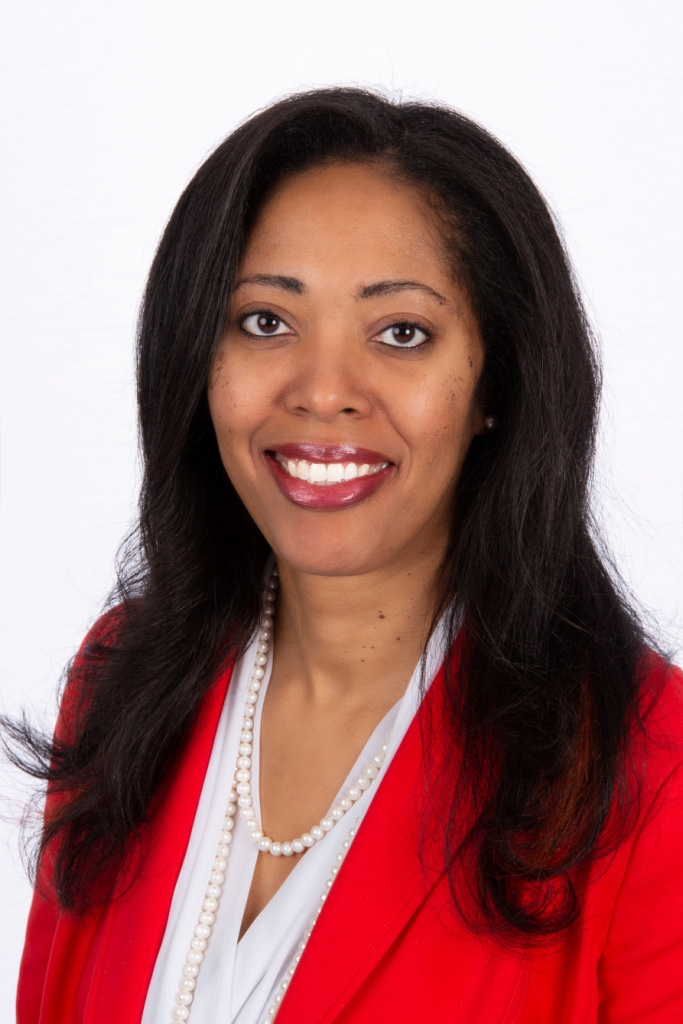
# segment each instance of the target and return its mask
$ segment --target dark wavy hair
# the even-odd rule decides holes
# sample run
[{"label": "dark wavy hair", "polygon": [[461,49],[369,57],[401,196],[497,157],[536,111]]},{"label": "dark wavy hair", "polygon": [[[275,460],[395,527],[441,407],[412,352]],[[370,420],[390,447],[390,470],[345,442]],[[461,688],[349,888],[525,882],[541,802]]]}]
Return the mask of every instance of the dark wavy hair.
[{"label": "dark wavy hair", "polygon": [[[254,216],[277,184],[299,171],[331,161],[369,162],[415,189],[438,211],[454,273],[465,286],[481,330],[486,355],[478,396],[500,423],[495,433],[473,440],[457,487],[449,545],[440,570],[435,601],[440,612],[452,605],[451,642],[462,620],[460,668],[447,665],[447,724],[458,757],[444,781],[450,803],[436,805],[455,902],[473,925],[525,942],[567,928],[581,909],[573,869],[627,835],[636,798],[630,752],[648,649],[643,628],[597,538],[588,500],[601,378],[591,332],[556,224],[536,186],[512,155],[484,129],[453,109],[430,103],[393,101],[363,89],[332,88],[299,93],[275,103],[243,122],[203,163],[181,196],[162,237],[151,268],[139,320],[137,360],[140,434],[144,472],[137,528],[122,549],[112,611],[85,646],[68,676],[68,719],[51,742],[24,723],[3,723],[13,759],[61,794],[43,828],[39,856],[54,844],[52,878],[61,906],[73,914],[116,894],[117,869],[143,832],[152,802],[221,664],[243,651],[257,623],[263,568],[269,549],[223,470],[207,405],[207,379],[217,341],[223,333],[235,275]],[[467,852],[468,891],[477,898],[471,914],[456,880],[458,859]],[[463,836],[462,811],[465,801],[476,810]]]}]

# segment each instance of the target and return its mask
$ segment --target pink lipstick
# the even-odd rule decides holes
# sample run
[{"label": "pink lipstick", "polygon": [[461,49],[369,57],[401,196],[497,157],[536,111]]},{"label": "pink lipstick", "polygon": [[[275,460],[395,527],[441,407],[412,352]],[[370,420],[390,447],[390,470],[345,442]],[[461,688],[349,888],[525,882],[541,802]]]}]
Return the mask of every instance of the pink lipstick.
[{"label": "pink lipstick", "polygon": [[331,445],[304,443],[287,443],[265,450],[266,460],[281,490],[289,500],[301,507],[317,510],[338,510],[350,507],[364,500],[376,491],[391,475],[395,465],[381,453],[368,449],[343,444]]}]

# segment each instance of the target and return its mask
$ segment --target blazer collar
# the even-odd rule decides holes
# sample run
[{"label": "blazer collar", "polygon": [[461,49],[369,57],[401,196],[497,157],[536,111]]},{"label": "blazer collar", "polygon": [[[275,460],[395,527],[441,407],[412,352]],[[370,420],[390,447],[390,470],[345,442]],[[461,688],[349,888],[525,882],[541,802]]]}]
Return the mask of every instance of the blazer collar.
[{"label": "blazer collar", "polygon": [[[444,673],[441,667],[379,785],[327,899],[278,1013],[278,1024],[326,1024],[336,1017],[444,873],[438,837],[423,837],[423,857],[420,856],[420,820],[426,787],[421,732],[428,716],[438,722],[444,712]],[[140,1021],[148,989],[163,936],[177,879],[184,859],[218,723],[232,673],[231,667],[222,673],[205,698],[184,751],[160,795],[141,851],[142,868],[126,893],[110,905],[101,926],[97,969],[92,972],[83,1024],[107,1024],[116,1020]],[[447,753],[443,729],[430,730],[429,765],[436,771]]]}]

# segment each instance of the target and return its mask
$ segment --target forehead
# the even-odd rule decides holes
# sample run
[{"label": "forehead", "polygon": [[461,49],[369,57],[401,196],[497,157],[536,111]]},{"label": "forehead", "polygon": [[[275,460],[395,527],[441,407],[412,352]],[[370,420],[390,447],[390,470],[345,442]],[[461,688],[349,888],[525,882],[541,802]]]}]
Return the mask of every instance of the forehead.
[{"label": "forehead", "polygon": [[411,267],[427,267],[444,277],[452,276],[436,213],[415,188],[393,179],[387,171],[371,164],[345,163],[313,168],[290,177],[280,184],[260,209],[247,240],[242,270],[259,269],[252,265],[263,260],[285,258],[323,266],[336,261],[340,272],[354,262],[369,273],[374,263],[390,264],[394,272],[408,273]]}]

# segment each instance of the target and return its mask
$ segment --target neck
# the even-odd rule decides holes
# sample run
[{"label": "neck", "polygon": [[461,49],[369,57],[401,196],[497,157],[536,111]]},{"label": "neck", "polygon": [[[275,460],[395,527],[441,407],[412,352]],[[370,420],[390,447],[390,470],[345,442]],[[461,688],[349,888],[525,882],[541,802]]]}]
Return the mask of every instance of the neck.
[{"label": "neck", "polygon": [[425,557],[419,562],[348,577],[322,576],[301,573],[284,564],[277,563],[280,582],[275,623],[274,674],[282,687],[295,687],[314,706],[323,710],[332,705],[350,710],[376,704],[389,705],[401,697],[424,649],[433,615],[433,591],[438,559]]}]

